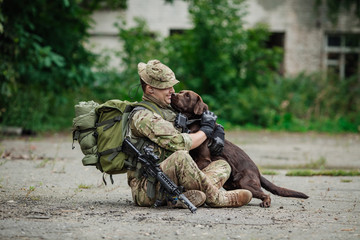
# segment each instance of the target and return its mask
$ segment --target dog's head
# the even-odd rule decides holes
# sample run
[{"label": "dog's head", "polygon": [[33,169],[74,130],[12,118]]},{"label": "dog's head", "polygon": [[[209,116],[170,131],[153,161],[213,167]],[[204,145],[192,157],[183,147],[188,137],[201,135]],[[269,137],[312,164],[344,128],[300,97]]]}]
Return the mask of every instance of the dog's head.
[{"label": "dog's head", "polygon": [[191,117],[195,117],[197,115],[201,115],[204,111],[208,110],[208,105],[204,103],[201,97],[196,93],[192,91],[188,90],[183,90],[176,94],[173,94],[171,98],[171,106],[176,110],[184,114],[190,119]]}]

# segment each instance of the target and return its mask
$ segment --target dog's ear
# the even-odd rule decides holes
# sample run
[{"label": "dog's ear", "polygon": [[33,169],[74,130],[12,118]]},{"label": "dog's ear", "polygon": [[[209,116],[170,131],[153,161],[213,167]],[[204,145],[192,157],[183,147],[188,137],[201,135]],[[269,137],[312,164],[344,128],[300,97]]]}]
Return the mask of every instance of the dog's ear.
[{"label": "dog's ear", "polygon": [[198,96],[196,104],[194,108],[194,114],[199,115],[200,115],[204,112],[208,110],[208,105],[204,103],[200,96]]}]

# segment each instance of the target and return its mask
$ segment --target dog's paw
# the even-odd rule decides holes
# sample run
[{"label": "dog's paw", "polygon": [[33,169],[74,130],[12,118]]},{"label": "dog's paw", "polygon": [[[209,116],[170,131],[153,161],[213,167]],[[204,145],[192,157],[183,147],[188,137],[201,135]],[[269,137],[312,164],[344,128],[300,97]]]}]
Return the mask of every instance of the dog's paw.
[{"label": "dog's paw", "polygon": [[270,204],[265,202],[265,204],[263,201],[261,204],[260,202],[260,207],[265,208],[269,208],[270,206]]},{"label": "dog's paw", "polygon": [[265,208],[269,208],[271,205],[271,199],[269,198],[267,199],[265,199],[261,204],[260,202],[260,207]]}]

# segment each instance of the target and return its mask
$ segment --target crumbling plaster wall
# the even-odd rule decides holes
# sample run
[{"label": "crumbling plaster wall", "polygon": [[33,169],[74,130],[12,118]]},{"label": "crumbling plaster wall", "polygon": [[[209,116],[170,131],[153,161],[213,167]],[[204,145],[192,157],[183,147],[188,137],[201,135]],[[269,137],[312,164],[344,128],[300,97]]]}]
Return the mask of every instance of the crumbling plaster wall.
[{"label": "crumbling plaster wall", "polygon": [[[316,72],[324,69],[323,63],[324,55],[325,34],[328,32],[360,32],[359,24],[351,17],[345,15],[340,17],[338,24],[334,25],[326,21],[325,12],[326,8],[315,9],[315,0],[246,0],[248,14],[245,18],[247,23],[245,27],[251,27],[258,23],[267,23],[271,32],[281,32],[285,33],[284,46],[284,69],[286,75],[293,75],[303,72]],[[128,0],[128,8],[125,12],[117,11],[102,11],[95,13],[93,17],[95,22],[94,28],[91,32],[93,35],[90,40],[90,46],[97,52],[101,52],[105,48],[111,51],[120,49],[121,45],[116,35],[118,30],[114,27],[114,22],[119,22],[121,18],[126,20],[129,27],[134,25],[133,17],[140,17],[146,20],[151,30],[157,32],[163,36],[168,36],[170,29],[186,29],[191,27],[191,22],[187,10],[187,2],[180,0],[174,0],[174,4],[169,4],[162,0]],[[114,66],[119,65],[119,60],[111,62]]]}]

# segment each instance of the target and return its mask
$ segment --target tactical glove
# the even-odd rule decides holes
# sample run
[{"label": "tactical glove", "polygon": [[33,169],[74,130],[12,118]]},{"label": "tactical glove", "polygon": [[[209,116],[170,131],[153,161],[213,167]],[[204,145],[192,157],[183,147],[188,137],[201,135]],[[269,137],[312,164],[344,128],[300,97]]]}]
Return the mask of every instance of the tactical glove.
[{"label": "tactical glove", "polygon": [[209,111],[205,111],[202,115],[201,117],[201,121],[200,126],[201,124],[200,130],[204,132],[206,134],[207,138],[211,137],[212,134],[215,126],[217,117],[213,112]]},{"label": "tactical glove", "polygon": [[221,154],[224,148],[225,138],[224,139],[225,134],[223,126],[219,124],[217,124],[213,133],[210,144],[209,143],[208,147],[212,156],[216,156]]},{"label": "tactical glove", "polygon": [[187,123],[188,119],[187,118],[184,114],[180,113],[179,112],[176,116],[175,120],[174,125],[176,128],[180,128],[182,129],[182,133],[190,133],[189,129],[187,127]]}]

